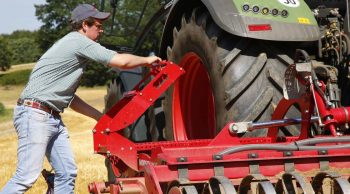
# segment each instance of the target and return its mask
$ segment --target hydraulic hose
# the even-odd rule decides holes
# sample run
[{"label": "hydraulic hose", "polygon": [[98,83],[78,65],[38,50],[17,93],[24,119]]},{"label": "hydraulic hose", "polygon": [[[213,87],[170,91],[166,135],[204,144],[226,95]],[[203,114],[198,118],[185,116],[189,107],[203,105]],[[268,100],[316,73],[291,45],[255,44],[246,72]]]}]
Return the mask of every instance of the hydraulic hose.
[{"label": "hydraulic hose", "polygon": [[350,142],[350,137],[348,136],[344,136],[342,137],[330,137],[314,138],[302,140],[297,141],[290,143],[293,144],[294,144],[298,146],[308,145],[312,145],[322,143],[337,143],[346,142]]},{"label": "hydraulic hose", "polygon": [[294,142],[290,144],[282,144],[274,145],[268,144],[264,145],[260,144],[253,144],[234,147],[229,148],[222,151],[216,154],[217,155],[221,155],[221,156],[249,150],[266,150],[287,151],[295,151],[316,150],[321,150],[342,149],[348,149],[350,148],[350,144],[333,145],[319,146],[304,146],[307,145],[319,143],[327,143],[346,142],[350,142],[350,138],[348,137],[337,137],[338,141],[335,140],[335,138],[320,138],[307,140],[303,140],[298,142]]},{"label": "hydraulic hose", "polygon": [[288,144],[286,145],[273,145],[269,144],[265,145],[259,144],[252,144],[248,145],[245,145],[236,147],[232,147],[224,150],[216,154],[217,155],[226,155],[244,151],[253,150],[268,150],[285,151],[297,151],[298,149],[299,148],[295,145]]}]

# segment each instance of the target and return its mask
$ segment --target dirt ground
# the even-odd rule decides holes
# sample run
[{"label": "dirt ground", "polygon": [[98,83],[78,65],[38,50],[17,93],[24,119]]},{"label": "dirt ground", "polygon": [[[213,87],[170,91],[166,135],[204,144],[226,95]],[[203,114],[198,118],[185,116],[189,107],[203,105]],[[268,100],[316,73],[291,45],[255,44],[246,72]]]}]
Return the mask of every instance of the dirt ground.
[{"label": "dirt ground", "polygon": [[[91,131],[96,123],[94,120],[79,114],[70,109],[66,109],[62,116],[64,122],[69,130],[70,138],[76,162],[78,166],[78,176],[76,182],[76,189],[75,193],[80,194],[88,193],[87,187],[89,182],[98,181],[103,181],[107,179],[106,171],[104,165],[104,158],[101,156],[93,153],[93,144],[92,133]],[[16,157],[17,141],[17,137],[11,120],[7,120],[4,122],[0,123],[0,151],[1,155],[0,160],[0,173],[2,177],[0,180],[0,188],[2,188],[10,178],[15,171],[17,156]],[[76,94],[93,106],[102,111],[104,102],[104,96],[106,92],[106,87],[88,88],[84,88],[80,87]],[[4,104],[6,108],[13,108],[19,95],[22,90],[23,86],[12,86],[10,87],[0,87],[0,102]],[[47,187],[44,179],[40,176],[38,180],[34,185],[27,193],[30,194],[38,194],[45,193]],[[44,168],[50,170],[51,168],[47,161],[45,161]]]}]

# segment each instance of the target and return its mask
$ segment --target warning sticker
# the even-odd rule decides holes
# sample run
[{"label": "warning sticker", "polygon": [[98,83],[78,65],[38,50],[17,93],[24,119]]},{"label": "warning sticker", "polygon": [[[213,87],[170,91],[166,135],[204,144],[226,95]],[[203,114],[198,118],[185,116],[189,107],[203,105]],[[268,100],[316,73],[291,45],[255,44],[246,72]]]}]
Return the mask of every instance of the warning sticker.
[{"label": "warning sticker", "polygon": [[298,22],[302,24],[310,24],[310,20],[307,18],[298,18]]},{"label": "warning sticker", "polygon": [[298,0],[278,0],[280,3],[286,6],[291,7],[299,7],[300,5],[300,1]]}]

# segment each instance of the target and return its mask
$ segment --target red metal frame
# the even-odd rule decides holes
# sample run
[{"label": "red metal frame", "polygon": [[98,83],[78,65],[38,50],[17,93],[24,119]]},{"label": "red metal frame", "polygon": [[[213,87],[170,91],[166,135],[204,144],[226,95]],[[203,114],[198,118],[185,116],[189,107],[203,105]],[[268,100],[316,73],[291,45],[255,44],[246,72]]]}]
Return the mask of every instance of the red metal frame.
[{"label": "red metal frame", "polygon": [[[138,170],[137,151],[135,144],[121,135],[118,131],[125,128],[131,124],[143,114],[166,89],[180,76],[184,74],[184,70],[171,62],[163,61],[156,68],[152,68],[152,70],[134,89],[125,96],[100,119],[93,130],[94,146],[95,152],[101,154],[109,156],[118,154],[117,157],[134,170]],[[141,89],[142,84],[153,75],[155,77],[146,85]],[[115,143],[116,140],[119,143]]]},{"label": "red metal frame", "polygon": [[[126,181],[123,189],[135,187],[139,190],[147,189],[148,193],[162,193],[163,184],[179,179],[179,168],[185,166],[187,170],[187,179],[192,182],[205,181],[216,174],[214,166],[220,165],[224,168],[223,175],[230,179],[236,179],[243,178],[251,173],[250,165],[255,162],[259,162],[259,172],[266,177],[274,176],[285,170],[285,160],[293,161],[295,169],[304,172],[320,168],[320,159],[328,161],[328,166],[338,168],[350,168],[350,150],[344,149],[328,150],[326,154],[321,154],[317,151],[312,150],[304,151],[290,151],[288,156],[284,152],[273,150],[250,150],[216,157],[219,152],[228,148],[248,144],[276,144],[282,146],[293,141],[309,138],[309,131],[311,114],[314,109],[314,101],[312,92],[306,92],[301,98],[289,100],[281,99],[271,120],[283,119],[288,110],[292,105],[297,104],[301,111],[301,134],[296,137],[287,137],[282,140],[277,137],[278,127],[269,128],[267,137],[241,138],[229,131],[232,123],[228,123],[214,139],[195,139],[183,141],[170,141],[139,143],[135,143],[121,135],[119,131],[134,121],[178,78],[184,73],[183,68],[169,62],[162,62],[162,66],[152,70],[153,80],[141,90],[139,84],[132,93],[124,98],[102,117],[95,127],[94,132],[94,148],[97,153],[107,156],[115,166],[115,173],[118,174],[122,171],[129,168],[138,173],[142,172],[143,176],[132,179],[119,178],[116,183],[111,185],[110,193],[119,193],[120,188],[118,181]],[[338,108],[328,108],[319,93],[315,91],[315,101],[325,128],[332,131],[335,126],[349,122],[348,114],[350,107]],[[103,184],[95,183],[91,186],[91,192],[105,189]],[[185,61],[197,60],[194,55],[185,56]],[[175,84],[175,92],[177,87],[184,86]]]}]

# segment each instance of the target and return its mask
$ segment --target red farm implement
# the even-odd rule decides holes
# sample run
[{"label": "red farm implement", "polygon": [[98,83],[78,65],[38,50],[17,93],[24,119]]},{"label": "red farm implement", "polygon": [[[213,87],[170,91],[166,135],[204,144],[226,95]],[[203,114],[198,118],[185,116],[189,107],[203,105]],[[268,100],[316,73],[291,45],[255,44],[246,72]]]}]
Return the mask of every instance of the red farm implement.
[{"label": "red farm implement", "polygon": [[[116,182],[96,182],[89,185],[89,193],[108,193],[112,194],[123,193],[150,193],[154,194],[167,193],[171,194],[222,193],[230,194],[237,193],[269,194],[274,193],[350,193],[350,185],[348,180],[350,164],[350,137],[342,133],[340,129],[346,129],[349,118],[350,107],[332,107],[324,96],[326,89],[325,84],[317,79],[313,69],[317,64],[304,56],[305,60],[296,62],[288,67],[285,76],[285,97],[277,105],[270,121],[262,122],[230,122],[212,139],[188,139],[186,134],[189,129],[179,128],[174,129],[174,141],[162,141],[156,142],[134,143],[122,135],[121,131],[139,117],[169,87],[174,84],[175,88],[183,83],[181,75],[185,73],[182,64],[177,65],[164,61],[154,68],[148,76],[102,117],[93,130],[95,152],[104,155],[112,164],[113,170],[117,177]],[[281,136],[278,131],[289,126],[296,126],[300,132],[297,136]],[[245,137],[244,134],[263,129],[267,129],[266,136],[262,137]],[[284,118],[291,107],[297,108],[300,112],[300,118]],[[144,81],[152,76],[152,81],[143,87]],[[199,128],[189,130],[198,133],[206,130]],[[322,129],[322,133],[314,133],[317,129]],[[298,52],[305,55],[305,52]]]}]

